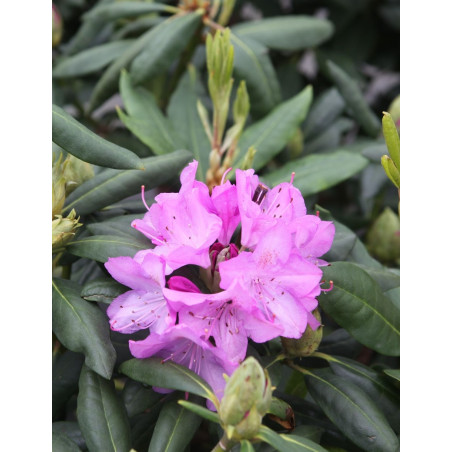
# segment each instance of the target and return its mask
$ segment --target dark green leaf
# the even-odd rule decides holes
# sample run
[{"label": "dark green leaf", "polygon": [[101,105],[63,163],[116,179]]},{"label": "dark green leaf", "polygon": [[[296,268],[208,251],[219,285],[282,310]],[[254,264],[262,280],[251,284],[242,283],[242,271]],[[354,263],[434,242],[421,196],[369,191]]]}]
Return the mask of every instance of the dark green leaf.
[{"label": "dark green leaf", "polygon": [[324,279],[333,281],[334,289],[330,292],[322,294],[318,298],[321,307],[341,326],[360,342],[370,348],[382,354],[392,356],[398,356],[400,352],[400,312],[383,293],[377,284],[364,270],[353,264],[345,262],[335,262],[327,267],[323,267]]},{"label": "dark green leaf", "polygon": [[197,78],[196,72],[194,68],[190,67],[188,72],[182,78],[176,90],[172,96],[168,108],[168,116],[174,128],[185,141],[185,147],[193,153],[195,158],[198,162],[197,179],[203,181],[205,180],[207,170],[209,166],[209,154],[211,149],[211,145],[205,132],[197,110],[197,99],[205,93],[201,83]]},{"label": "dark green leaf", "polygon": [[396,307],[400,310],[400,287],[395,287],[384,292],[387,297],[391,300]]},{"label": "dark green leaf", "polygon": [[325,221],[333,221],[336,229],[333,243],[331,249],[322,257],[329,262],[336,261],[350,261],[370,267],[379,269],[384,267],[380,263],[371,257],[363,243],[359,239],[355,233],[347,227],[335,220],[329,211],[317,205],[314,207],[319,211],[321,219]]},{"label": "dark green leaf", "polygon": [[356,264],[361,268],[375,280],[379,285],[382,291],[385,292],[400,286],[400,276],[389,269],[385,267],[379,268],[371,267],[360,264]]},{"label": "dark green leaf", "polygon": [[159,410],[160,409],[159,405],[163,395],[151,389],[153,388],[145,387],[140,383],[130,379],[128,379],[122,392],[122,396],[127,413],[130,418],[145,411],[152,411],[155,409]]},{"label": "dark green leaf", "polygon": [[375,137],[381,132],[381,124],[375,113],[371,110],[363,96],[357,83],[343,70],[337,65],[331,61],[327,61],[327,66],[331,77],[344,99],[347,105],[350,109],[356,121],[361,125],[368,135]]},{"label": "dark green leaf", "polygon": [[108,320],[105,315],[95,306],[80,297],[81,286],[72,281],[54,278],[53,282],[52,299],[52,321],[54,333],[67,349],[85,354],[85,364],[102,376],[110,379],[116,358],[116,353],[110,341]]},{"label": "dark green leaf", "polygon": [[400,427],[399,423],[400,417],[400,398],[398,393],[393,386],[387,383],[386,379],[378,372],[353,360],[336,356],[330,356],[328,359],[329,365],[335,374],[344,378],[360,387],[375,403],[380,409],[396,432],[398,432]]},{"label": "dark green leaf", "polygon": [[80,186],[67,198],[65,207],[62,212],[67,212],[74,208],[79,216],[93,212],[98,209],[108,206],[127,197],[140,192],[141,185],[145,185],[146,189],[150,189],[155,187],[174,178],[189,160],[193,156],[187,151],[176,151],[168,155],[153,157],[149,157],[142,160],[144,167],[144,171],[133,170],[123,171],[109,169],[102,172]]},{"label": "dark green leaf", "polygon": [[345,107],[345,103],[342,97],[339,93],[336,88],[330,88],[322,93],[318,98],[316,98],[304,122],[302,129],[306,140],[319,134],[330,126],[339,116],[343,112]]},{"label": "dark green leaf", "polygon": [[52,109],[52,141],[69,153],[82,160],[90,163],[111,168],[126,169],[143,169],[143,165],[138,157],[132,152],[105,140],[88,129],[59,107],[53,104]]},{"label": "dark green leaf", "polygon": [[257,171],[262,168],[281,151],[294,134],[297,128],[307,115],[312,98],[312,87],[308,86],[296,96],[280,104],[277,108],[262,119],[256,122],[245,130],[239,141],[238,146],[240,150],[236,167],[240,167],[248,148],[252,146],[257,150],[253,163],[253,168]]},{"label": "dark green leaf", "polygon": [[276,73],[268,54],[268,49],[252,39],[239,37],[231,33],[231,43],[234,47],[234,73],[237,81],[245,80],[250,99],[252,116],[260,117],[268,113],[279,103],[281,98],[280,89]]},{"label": "dark green leaf", "polygon": [[110,304],[113,300],[113,299],[130,289],[125,286],[117,282],[111,278],[98,278],[90,281],[84,285],[81,291],[81,297],[88,301],[100,302]]},{"label": "dark green leaf", "polygon": [[290,435],[295,435],[300,436],[304,438],[309,439],[315,442],[315,443],[319,443],[324,429],[321,427],[313,425],[299,425],[299,426],[295,428],[291,433],[290,431]]},{"label": "dark green leaf", "polygon": [[131,78],[134,84],[139,84],[151,79],[153,76],[163,74],[167,71],[172,63],[177,59],[200,24],[203,12],[199,11],[179,16],[174,16],[158,25],[152,31],[153,34],[140,51],[131,64],[130,73]]},{"label": "dark green leaf", "polygon": [[88,446],[88,450],[92,451],[113,452],[129,452],[131,448],[130,428],[125,408],[123,404],[116,393],[114,383],[101,377],[84,366],[80,377],[79,388],[79,394],[77,400],[77,416],[81,430]]},{"label": "dark green leaf", "polygon": [[74,442],[64,434],[59,432],[52,432],[52,452],[81,452],[81,449],[77,446],[75,442]]},{"label": "dark green leaf", "polygon": [[355,339],[343,328],[338,328],[323,338],[318,350],[320,352],[330,354],[340,354],[338,355],[354,358],[357,356],[362,349],[362,345]]},{"label": "dark green leaf", "polygon": [[398,369],[387,369],[383,372],[392,378],[400,382],[400,370]]},{"label": "dark green leaf", "polygon": [[179,452],[184,450],[191,440],[202,420],[199,416],[181,406],[177,402],[173,401],[164,405],[161,411],[155,427],[151,442],[149,446],[149,452],[159,451],[172,452]]},{"label": "dark green leaf", "polygon": [[213,400],[215,399],[214,393],[208,384],[196,374],[187,368],[169,361],[164,362],[159,358],[149,358],[145,359],[132,359],[125,362],[120,366],[120,372],[137,381],[153,386],[184,391],[188,392]]},{"label": "dark green leaf", "polygon": [[279,434],[265,426],[261,425],[257,438],[271,445],[276,449],[281,452],[328,452],[324,448],[308,439],[295,435],[291,435]]},{"label": "dark green leaf", "polygon": [[139,251],[147,248],[131,237],[100,235],[98,236],[85,237],[75,241],[69,242],[66,247],[68,252],[77,256],[91,259],[100,262],[105,262],[111,257],[128,256],[132,257]]},{"label": "dark green leaf", "polygon": [[175,150],[177,146],[173,139],[175,134],[170,122],[163,114],[160,110],[154,98],[153,94],[141,87],[134,87],[131,82],[131,79],[126,70],[122,70],[120,80],[120,92],[126,109],[130,116],[128,116],[120,110],[118,110],[119,117],[123,122],[139,139],[153,150],[155,154],[163,154],[171,152]]},{"label": "dark green leaf", "polygon": [[156,3],[148,3],[133,1],[128,1],[126,2],[117,2],[96,7],[91,10],[83,16],[83,20],[100,20],[103,22],[111,21],[116,19],[132,17],[143,15],[155,12],[165,12],[174,13],[179,12],[177,8],[162,4]]},{"label": "dark green leaf", "polygon": [[219,423],[220,423],[219,415],[217,413],[195,403],[190,402],[185,400],[179,400],[178,403],[183,407],[195,413],[199,416],[204,418],[212,422]]},{"label": "dark green leaf", "polygon": [[282,182],[289,182],[291,173],[295,172],[293,185],[299,189],[304,197],[314,194],[331,187],[349,178],[360,171],[368,164],[367,160],[358,154],[342,150],[331,153],[318,155],[312,155],[292,161],[284,165],[277,170],[263,176],[267,184],[274,186]]},{"label": "dark green leaf", "polygon": [[300,50],[316,46],[328,39],[333,34],[333,27],[332,23],[324,19],[320,19],[309,16],[301,16],[293,15],[278,17],[266,18],[256,21],[245,22],[232,27],[232,31],[242,37],[246,37],[251,38],[272,49],[292,51]]},{"label": "dark green leaf", "polygon": [[82,450],[86,449],[86,443],[81,431],[77,422],[69,421],[63,421],[61,422],[56,422],[52,423],[52,433],[56,433],[63,434],[77,445]]},{"label": "dark green leaf", "polygon": [[333,423],[354,443],[365,450],[371,452],[395,452],[399,444],[397,437],[388,424],[385,418],[367,394],[354,384],[329,372],[315,371],[305,376],[309,392]]},{"label": "dark green leaf", "polygon": [[119,40],[97,46],[83,51],[75,55],[63,60],[56,65],[52,73],[53,77],[58,78],[79,77],[96,71],[102,68],[120,56],[130,45],[134,41],[130,40]]}]

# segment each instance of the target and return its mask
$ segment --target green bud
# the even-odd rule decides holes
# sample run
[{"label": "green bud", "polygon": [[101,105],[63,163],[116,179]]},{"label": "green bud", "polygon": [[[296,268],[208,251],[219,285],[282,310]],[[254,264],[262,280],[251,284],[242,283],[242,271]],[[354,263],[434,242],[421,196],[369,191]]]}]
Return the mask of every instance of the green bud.
[{"label": "green bud", "polygon": [[52,47],[55,47],[60,43],[62,35],[63,27],[62,20],[60,15],[55,5],[53,3],[52,5]]},{"label": "green bud", "polygon": [[400,141],[397,129],[393,120],[390,114],[386,112],[383,112],[382,124],[383,128],[383,132],[386,143],[390,156],[393,161],[396,168],[400,171]]},{"label": "green bud", "polygon": [[57,160],[53,160],[52,165],[52,220],[57,214],[58,216],[61,212],[65,201],[66,193],[65,185],[66,181],[63,174],[63,168],[62,161],[64,155],[60,154]]},{"label": "green bud", "polygon": [[400,219],[388,206],[377,219],[369,230],[367,237],[367,246],[369,250],[376,258],[385,263],[398,262],[400,255]]},{"label": "green bud", "polygon": [[249,357],[243,362],[226,383],[225,392],[220,404],[219,414],[221,423],[229,438],[232,438],[238,441],[242,439],[251,439],[258,433],[263,417],[268,411],[271,405],[272,393],[271,382],[267,371],[263,369],[255,358]]},{"label": "green bud", "polygon": [[64,218],[60,215],[56,215],[56,219],[52,220],[52,249],[55,250],[64,247],[75,235],[75,230],[83,225],[79,222],[79,218],[74,218],[76,217],[76,213],[74,209],[72,209],[68,216]]},{"label": "green bud", "polygon": [[[293,358],[294,357],[306,357],[312,355],[317,349],[323,337],[323,326],[321,325],[314,331],[308,324],[301,338],[296,339],[281,337],[282,345],[286,356]],[[313,312],[314,317],[320,322],[321,322],[320,310],[316,309]]]},{"label": "green bud", "polygon": [[394,164],[394,163],[391,158],[386,155],[383,155],[381,159],[381,163],[388,177],[393,183],[397,188],[400,188],[400,175],[399,171]]},{"label": "green bud", "polygon": [[91,164],[83,161],[69,154],[66,159],[63,165],[63,172],[66,182],[65,186],[66,190],[66,197],[76,188],[84,182],[94,177],[94,172],[93,168]]}]

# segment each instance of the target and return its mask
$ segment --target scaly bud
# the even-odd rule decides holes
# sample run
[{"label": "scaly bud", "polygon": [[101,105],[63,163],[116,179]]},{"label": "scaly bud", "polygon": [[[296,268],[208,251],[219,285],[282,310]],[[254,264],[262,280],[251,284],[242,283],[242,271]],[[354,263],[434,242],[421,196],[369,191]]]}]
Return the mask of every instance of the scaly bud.
[{"label": "scaly bud", "polygon": [[66,190],[66,197],[76,188],[84,182],[94,177],[94,172],[93,168],[91,164],[83,161],[69,154],[66,159],[63,165],[63,172],[66,182],[65,186]]},{"label": "scaly bud", "polygon": [[75,230],[83,225],[79,222],[79,218],[74,218],[76,217],[76,213],[74,209],[72,209],[68,216],[64,218],[60,215],[56,215],[56,219],[52,221],[52,249],[54,250],[62,248],[67,244],[69,240],[75,236]]},{"label": "scaly bud", "polygon": [[378,259],[386,263],[397,262],[400,256],[400,219],[388,206],[374,223],[370,229],[367,236],[367,245],[370,252]]},{"label": "scaly bud", "polygon": [[[286,356],[293,358],[294,357],[306,357],[312,355],[317,349],[323,337],[323,327],[321,324],[317,329],[313,330],[308,324],[301,338],[296,339],[281,337],[282,346],[285,352]],[[320,322],[321,322],[320,310],[316,309],[313,312],[314,317]]]},{"label": "scaly bud", "polygon": [[260,428],[263,416],[268,412],[271,403],[272,393],[271,382],[267,371],[263,369],[255,358],[249,357],[243,362],[226,383],[225,392],[220,404],[219,414],[222,425],[229,438],[238,441],[245,439],[251,439],[256,436]]}]

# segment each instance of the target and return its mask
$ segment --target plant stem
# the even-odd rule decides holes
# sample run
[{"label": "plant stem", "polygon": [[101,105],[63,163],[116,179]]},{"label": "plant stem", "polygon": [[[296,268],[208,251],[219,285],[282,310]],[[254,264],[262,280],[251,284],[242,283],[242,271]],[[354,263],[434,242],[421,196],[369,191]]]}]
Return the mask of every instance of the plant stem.
[{"label": "plant stem", "polygon": [[222,438],[212,450],[211,452],[226,452],[231,450],[232,448],[236,443],[237,442],[227,437],[226,433],[224,433]]}]

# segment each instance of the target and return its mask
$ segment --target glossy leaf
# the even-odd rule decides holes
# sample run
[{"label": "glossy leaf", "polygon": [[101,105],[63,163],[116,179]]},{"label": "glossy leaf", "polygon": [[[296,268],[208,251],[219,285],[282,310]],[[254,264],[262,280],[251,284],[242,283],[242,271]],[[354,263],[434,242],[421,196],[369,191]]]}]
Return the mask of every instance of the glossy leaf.
[{"label": "glossy leaf", "polygon": [[217,413],[195,403],[190,402],[185,400],[179,400],[178,402],[181,406],[203,418],[216,423],[220,423],[219,415]]},{"label": "glossy leaf", "polygon": [[173,138],[175,134],[170,122],[163,114],[158,106],[152,93],[141,87],[133,87],[129,74],[123,69],[120,79],[120,91],[124,104],[129,116],[118,109],[119,116],[122,121],[141,141],[152,149],[155,154],[163,154],[171,152],[177,148]]},{"label": "glossy leaf", "polygon": [[340,223],[333,217],[329,211],[317,205],[314,208],[319,211],[320,218],[325,221],[333,221],[335,228],[335,235],[331,249],[322,257],[329,262],[338,261],[350,261],[370,267],[378,269],[382,269],[384,267],[378,261],[371,257],[363,243],[362,243],[354,232],[344,225]]},{"label": "glossy leaf", "polygon": [[306,116],[312,100],[312,87],[308,86],[296,96],[282,103],[269,114],[246,129],[239,141],[238,146],[240,149],[240,153],[237,159],[236,167],[240,167],[243,162],[248,148],[252,146],[257,150],[253,163],[253,168],[257,171],[262,168],[279,153],[290,140],[300,124]]},{"label": "glossy leaf", "polygon": [[257,438],[269,444],[279,451],[282,452],[328,452],[324,448],[310,440],[294,435],[278,434],[266,426],[262,425],[257,436]]},{"label": "glossy leaf", "polygon": [[204,181],[209,164],[209,155],[211,146],[203,127],[197,108],[197,99],[205,93],[201,83],[198,79],[194,66],[182,77],[176,90],[170,100],[168,108],[168,117],[174,127],[185,142],[185,147],[194,154],[194,158],[198,161],[197,176],[197,180]]},{"label": "glossy leaf", "polygon": [[234,47],[234,74],[237,81],[245,80],[247,89],[250,97],[251,109],[252,116],[260,117],[268,113],[279,103],[281,98],[280,89],[276,73],[268,54],[268,48],[251,39],[240,37],[231,32],[231,43]]},{"label": "glossy leaf", "polygon": [[146,248],[143,244],[130,237],[118,236],[101,235],[86,237],[68,243],[66,247],[67,251],[72,254],[80,257],[87,258],[100,262],[106,262],[109,257],[129,256],[132,257],[139,251]]},{"label": "glossy leaf", "polygon": [[117,282],[111,278],[97,278],[86,283],[81,290],[81,297],[86,300],[89,301],[99,302],[108,304],[112,302],[114,298],[120,295],[129,289],[125,286]]},{"label": "glossy leaf", "polygon": [[345,107],[345,103],[342,97],[336,88],[330,88],[322,93],[318,98],[316,98],[304,122],[302,127],[305,138],[307,140],[312,137],[316,136],[326,129],[336,120],[343,111]]},{"label": "glossy leaf", "polygon": [[183,391],[189,392],[214,401],[215,396],[212,390],[208,384],[196,374],[187,368],[169,361],[164,362],[159,358],[148,358],[146,359],[132,359],[125,362],[120,366],[120,372],[137,381],[153,386]]},{"label": "glossy leaf", "polygon": [[196,11],[194,12],[179,16],[175,16],[156,26],[151,32],[153,34],[132,62],[130,70],[130,75],[134,84],[139,84],[151,79],[153,76],[165,73],[172,63],[177,59],[200,24],[203,11]]},{"label": "glossy leaf", "polygon": [[291,16],[274,17],[253,21],[248,21],[232,27],[232,31],[242,37],[246,37],[251,38],[272,49],[287,51],[293,51],[300,50],[316,46],[329,39],[333,32],[333,24],[327,20],[309,16],[293,15]]},{"label": "glossy leaf", "polygon": [[380,133],[381,129],[380,122],[375,114],[368,105],[356,81],[351,78],[346,72],[337,65],[331,61],[327,61],[327,66],[331,77],[336,86],[343,97],[352,114],[355,119],[363,128],[368,135],[375,137]]},{"label": "glossy leaf", "polygon": [[131,40],[118,40],[87,49],[75,55],[65,59],[56,65],[52,72],[52,76],[55,78],[62,78],[79,77],[99,70],[117,58],[130,46],[133,41]]},{"label": "glossy leaf", "polygon": [[116,358],[116,353],[111,343],[109,335],[109,326],[106,316],[95,306],[79,297],[81,288],[76,282],[55,278],[53,282],[52,299],[52,324],[54,333],[65,347],[75,352],[84,353],[86,365],[105,378],[110,378]]},{"label": "glossy leaf", "polygon": [[77,400],[77,416],[80,427],[87,444],[89,450],[107,452],[129,452],[131,448],[130,428],[125,408],[123,404],[116,393],[114,383],[101,377],[85,366],[82,370],[79,383],[79,394]]},{"label": "glossy leaf", "polygon": [[381,411],[377,408],[372,400],[364,391],[348,380],[328,372],[314,371],[305,376],[309,392],[331,421],[354,443],[365,450],[371,452],[395,452],[399,444],[397,437],[390,427]]},{"label": "glossy leaf", "polygon": [[263,177],[267,184],[274,186],[282,182],[289,182],[291,173],[295,172],[293,185],[299,189],[304,197],[317,193],[333,186],[349,178],[363,169],[369,163],[366,159],[358,154],[339,149],[338,151],[326,154],[318,155],[312,155],[289,162]]},{"label": "glossy leaf", "polygon": [[382,291],[385,292],[400,286],[400,276],[392,271],[386,267],[378,268],[370,267],[360,264],[357,265],[367,272],[379,285]]},{"label": "glossy leaf", "polygon": [[363,270],[356,265],[346,262],[335,262],[327,267],[323,267],[324,280],[333,280],[334,288],[331,292],[322,294],[318,298],[321,307],[341,326],[360,342],[370,348],[382,354],[392,356],[398,356],[400,352],[400,312],[383,293],[376,282]]},{"label": "glossy leaf", "polygon": [[82,160],[94,164],[110,168],[127,169],[143,169],[143,165],[138,157],[132,152],[102,138],[91,131],[80,123],[58,106],[52,105],[52,141],[69,153]]},{"label": "glossy leaf", "polygon": [[116,2],[109,4],[96,7],[91,10],[83,16],[83,20],[100,20],[104,22],[118,19],[138,16],[156,12],[165,12],[174,13],[179,12],[177,8],[158,3],[149,3],[134,1],[128,1],[126,2]]},{"label": "glossy leaf", "polygon": [[123,171],[109,169],[102,172],[83,184],[71,193],[67,199],[63,212],[68,212],[73,208],[76,210],[77,214],[82,215],[90,213],[114,203],[134,194],[139,193],[141,189],[141,185],[145,185],[146,189],[150,189],[155,187],[174,178],[191,158],[191,154],[187,151],[176,151],[168,155],[153,157],[149,157],[142,160],[144,167],[144,171],[133,170]]},{"label": "glossy leaf", "polygon": [[156,451],[175,452],[179,452],[185,449],[191,440],[201,422],[202,418],[177,403],[173,401],[165,404],[160,412],[148,450],[151,452]]},{"label": "glossy leaf", "polygon": [[64,434],[59,432],[52,432],[52,452],[81,452],[81,450],[75,442],[74,442]]}]

